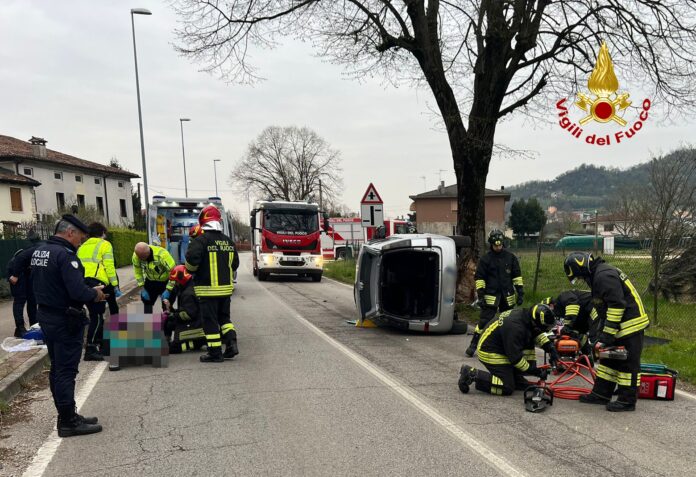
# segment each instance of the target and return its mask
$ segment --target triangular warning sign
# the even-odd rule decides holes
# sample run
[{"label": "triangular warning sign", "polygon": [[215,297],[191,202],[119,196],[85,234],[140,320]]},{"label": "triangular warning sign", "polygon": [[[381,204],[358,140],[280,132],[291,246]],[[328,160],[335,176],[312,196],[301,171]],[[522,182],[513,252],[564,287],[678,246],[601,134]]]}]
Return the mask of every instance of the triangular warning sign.
[{"label": "triangular warning sign", "polygon": [[376,189],[372,183],[370,183],[361,201],[361,204],[382,204],[383,202],[379,194]]}]

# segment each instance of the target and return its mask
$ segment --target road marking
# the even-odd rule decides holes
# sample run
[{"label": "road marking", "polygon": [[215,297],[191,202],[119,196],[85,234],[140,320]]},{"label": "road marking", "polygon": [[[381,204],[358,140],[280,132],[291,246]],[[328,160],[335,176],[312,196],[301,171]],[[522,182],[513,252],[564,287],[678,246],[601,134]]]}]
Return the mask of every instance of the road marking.
[{"label": "road marking", "polygon": [[[41,477],[50,463],[63,439],[59,437],[54,429],[45,442],[37,451],[31,464],[23,474],[23,477]],[[84,384],[79,390],[75,399],[78,412],[91,393],[103,373],[107,367],[107,362],[102,362],[97,365],[87,378]]]},{"label": "road marking", "polygon": [[682,390],[675,390],[676,394],[681,395],[679,396],[685,397],[689,399],[696,400],[696,395],[692,394]]},{"label": "road marking", "polygon": [[277,302],[288,310],[294,318],[336,349],[344,354],[375,377],[391,390],[442,427],[457,439],[486,460],[502,474],[508,476],[522,477],[526,474],[512,466],[509,462],[461,428],[415,394],[409,387],[402,384],[396,379],[341,343],[326,334],[261,284],[256,283]]},{"label": "road marking", "polygon": [[324,274],[323,278],[330,281],[348,288],[352,290],[353,290],[353,286],[339,281],[329,277],[326,277]]}]

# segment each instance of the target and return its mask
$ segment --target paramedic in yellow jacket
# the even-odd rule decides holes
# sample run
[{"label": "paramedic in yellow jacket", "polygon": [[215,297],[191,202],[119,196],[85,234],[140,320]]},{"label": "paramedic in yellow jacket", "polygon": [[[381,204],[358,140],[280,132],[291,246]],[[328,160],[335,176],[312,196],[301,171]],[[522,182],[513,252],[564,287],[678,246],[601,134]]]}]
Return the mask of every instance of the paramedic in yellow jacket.
[{"label": "paramedic in yellow jacket", "polygon": [[152,313],[154,303],[161,294],[164,300],[168,294],[166,290],[168,284],[170,271],[176,266],[175,261],[169,252],[160,246],[150,245],[140,241],[135,247],[134,253],[132,257],[132,261],[134,269],[134,275],[138,286],[143,288],[141,291],[141,299],[144,304],[144,308],[145,313]]},{"label": "paramedic in yellow jacket", "polygon": [[83,243],[77,251],[77,255],[83,265],[85,272],[85,281],[88,286],[93,287],[103,285],[103,291],[107,296],[107,302],[90,302],[87,305],[90,321],[88,328],[87,344],[84,356],[84,361],[103,361],[103,355],[102,344],[104,315],[108,301],[110,315],[118,314],[119,310],[116,300],[121,294],[114,261],[114,257],[112,244],[106,239],[107,229],[102,223],[94,222],[88,226],[89,239]]}]

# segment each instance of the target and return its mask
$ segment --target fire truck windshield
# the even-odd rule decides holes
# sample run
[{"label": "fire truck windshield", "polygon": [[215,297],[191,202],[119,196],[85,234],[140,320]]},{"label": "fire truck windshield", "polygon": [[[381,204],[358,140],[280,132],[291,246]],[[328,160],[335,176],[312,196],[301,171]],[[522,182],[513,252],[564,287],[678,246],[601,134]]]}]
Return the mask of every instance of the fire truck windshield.
[{"label": "fire truck windshield", "polygon": [[307,235],[315,232],[319,230],[318,215],[316,211],[307,211],[305,212],[293,210],[274,210],[267,211],[265,215],[264,228],[275,234],[284,235]]}]

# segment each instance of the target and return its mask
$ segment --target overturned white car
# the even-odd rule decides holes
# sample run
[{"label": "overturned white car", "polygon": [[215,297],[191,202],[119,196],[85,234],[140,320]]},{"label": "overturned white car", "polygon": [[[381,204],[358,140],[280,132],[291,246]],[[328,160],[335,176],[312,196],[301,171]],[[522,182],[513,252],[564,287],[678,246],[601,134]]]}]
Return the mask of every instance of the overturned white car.
[{"label": "overturned white car", "polygon": [[451,237],[429,234],[396,235],[371,241],[363,245],[358,257],[354,290],[355,302],[361,317],[378,323],[403,329],[437,333],[466,333],[466,323],[456,319],[455,306],[455,297],[457,278],[457,251],[471,244],[469,237]]}]

